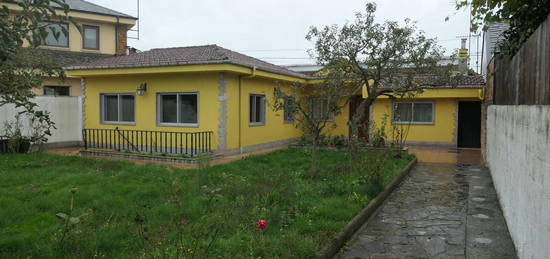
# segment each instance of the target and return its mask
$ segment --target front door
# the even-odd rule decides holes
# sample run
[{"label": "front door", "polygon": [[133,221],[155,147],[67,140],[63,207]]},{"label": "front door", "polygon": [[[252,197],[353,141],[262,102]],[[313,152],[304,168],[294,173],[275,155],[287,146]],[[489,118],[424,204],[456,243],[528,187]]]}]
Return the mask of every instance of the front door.
[{"label": "front door", "polygon": [[477,101],[465,101],[463,102],[459,102],[458,109],[458,147],[467,148],[480,148],[481,121],[481,102]]}]

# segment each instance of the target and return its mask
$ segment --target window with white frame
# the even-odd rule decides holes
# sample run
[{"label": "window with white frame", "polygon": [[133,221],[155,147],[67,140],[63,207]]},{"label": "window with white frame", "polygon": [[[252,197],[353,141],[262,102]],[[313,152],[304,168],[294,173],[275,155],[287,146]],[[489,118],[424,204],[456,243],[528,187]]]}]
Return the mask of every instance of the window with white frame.
[{"label": "window with white frame", "polygon": [[64,47],[69,47],[68,32],[68,24],[64,23],[55,23],[43,22],[39,24],[44,28],[47,35],[43,40],[43,44],[47,46]]},{"label": "window with white frame", "polygon": [[317,98],[313,99],[311,99],[311,110],[313,118],[313,119],[318,120],[327,120],[325,121],[333,120],[334,116],[333,114],[329,113],[330,111],[330,107],[329,103],[327,99]]},{"label": "window with white frame", "polygon": [[82,26],[83,32],[83,49],[99,50],[99,26],[85,25]]},{"label": "window with white frame", "polygon": [[101,117],[103,123],[135,123],[135,102],[133,94],[101,94]]},{"label": "window with white frame", "polygon": [[294,99],[291,97],[286,97],[284,101],[284,122],[293,122],[295,118],[295,114],[294,105],[295,107]]},{"label": "window with white frame", "polygon": [[394,123],[401,123],[424,124],[432,124],[434,121],[434,104],[431,102],[397,102],[393,104],[393,114],[392,118]]},{"label": "window with white frame", "polygon": [[265,95],[259,94],[250,94],[249,99],[249,123],[252,125],[264,125],[265,123]]},{"label": "window with white frame", "polygon": [[194,92],[185,92],[183,93],[159,93],[157,101],[158,107],[158,120],[159,124],[164,125],[189,126],[198,126],[198,93]]}]

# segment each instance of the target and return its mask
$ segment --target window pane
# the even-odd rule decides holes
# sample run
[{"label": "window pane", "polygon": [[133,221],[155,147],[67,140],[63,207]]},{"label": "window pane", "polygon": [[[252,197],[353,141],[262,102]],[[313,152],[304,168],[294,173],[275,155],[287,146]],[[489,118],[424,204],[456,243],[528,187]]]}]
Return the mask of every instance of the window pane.
[{"label": "window pane", "polygon": [[161,122],[168,123],[177,123],[177,95],[162,95],[161,98],[161,112],[162,110],[161,118]]},{"label": "window pane", "polygon": [[67,96],[71,95],[68,93],[70,93],[69,88],[68,86],[57,86],[56,89],[56,95],[59,96]]},{"label": "window pane", "polygon": [[93,49],[98,49],[98,28],[96,27],[84,27],[84,48]]},{"label": "window pane", "polygon": [[[65,47],[68,46],[68,42],[67,35],[64,34],[62,28],[67,29],[67,24],[50,24],[45,26],[45,29],[48,34],[46,38],[44,40],[44,44],[52,46],[61,46]],[[43,23],[44,25],[47,23]],[[55,37],[57,34],[57,38]]]},{"label": "window pane", "polygon": [[394,107],[394,116],[393,120],[396,122],[407,122],[411,121],[412,117],[412,103],[396,103]]},{"label": "window pane", "polygon": [[263,98],[260,96],[256,96],[256,118],[255,122],[263,122]]},{"label": "window pane", "polygon": [[294,121],[294,109],[293,111],[294,102],[292,98],[290,97],[285,99],[284,114],[284,121]]},{"label": "window pane", "polygon": [[312,106],[311,104],[313,118],[318,120],[322,119],[323,109],[323,105],[321,100],[319,99],[313,99],[312,102]]},{"label": "window pane", "polygon": [[52,96],[56,95],[55,90],[53,87],[48,86],[44,86],[44,95],[51,96]]},{"label": "window pane", "polygon": [[104,121],[118,121],[118,96],[116,95],[105,95],[104,98]]},{"label": "window pane", "polygon": [[433,120],[433,105],[430,103],[415,103],[414,106],[414,114],[413,121],[416,122],[422,122],[431,123]]},{"label": "window pane", "polygon": [[134,96],[128,95],[121,95],[121,107],[122,111],[121,112],[121,117],[122,115],[121,121],[128,122],[133,122],[135,121],[134,114]]},{"label": "window pane", "polygon": [[197,95],[195,94],[184,94],[186,95],[181,95],[179,96],[180,100],[180,123],[196,123],[198,122],[197,117]]},{"label": "window pane", "polygon": [[256,122],[255,119],[255,113],[256,115],[255,108],[255,96],[251,95],[249,98],[249,113],[250,111],[249,118],[250,122]]}]

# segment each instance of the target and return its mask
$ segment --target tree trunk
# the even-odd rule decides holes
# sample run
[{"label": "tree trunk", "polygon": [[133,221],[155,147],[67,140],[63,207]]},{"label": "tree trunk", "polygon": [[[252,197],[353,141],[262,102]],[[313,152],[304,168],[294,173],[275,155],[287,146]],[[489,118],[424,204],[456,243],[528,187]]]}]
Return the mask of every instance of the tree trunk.
[{"label": "tree trunk", "polygon": [[[357,143],[359,139],[359,130],[362,124],[366,124],[362,122],[365,118],[365,112],[366,108],[370,106],[373,102],[374,99],[368,98],[362,100],[360,104],[356,109],[355,113],[352,119],[347,123],[350,129],[350,133],[348,147],[348,160],[350,168],[352,168],[357,160],[359,154],[358,150]],[[367,127],[366,134],[369,134],[368,123],[366,123]]]},{"label": "tree trunk", "polygon": [[313,173],[311,174],[315,174],[317,170],[317,150],[318,140],[318,136],[314,136],[313,138],[311,150],[311,166],[310,171]]}]

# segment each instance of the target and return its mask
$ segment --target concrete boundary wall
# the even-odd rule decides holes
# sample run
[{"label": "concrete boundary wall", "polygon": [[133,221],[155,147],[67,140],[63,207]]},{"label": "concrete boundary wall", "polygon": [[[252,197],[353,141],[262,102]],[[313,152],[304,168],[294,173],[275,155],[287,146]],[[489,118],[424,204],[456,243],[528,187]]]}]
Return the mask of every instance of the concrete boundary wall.
[{"label": "concrete boundary wall", "polygon": [[[81,97],[61,97],[39,96],[34,99],[34,102],[39,105],[38,110],[44,110],[50,112],[51,119],[55,122],[56,129],[52,130],[52,135],[48,139],[47,146],[63,146],[76,144],[81,142],[82,138],[82,101]],[[13,105],[5,105],[0,107],[0,135],[4,135],[4,123],[8,121],[15,121],[15,117],[19,110],[15,109]],[[23,135],[30,135],[31,133],[29,119],[21,116],[20,120],[23,126]]]},{"label": "concrete boundary wall", "polygon": [[488,107],[487,118],[487,145],[486,154],[488,163],[508,227],[520,258],[546,258],[550,253],[550,208],[550,106],[504,106],[492,105]]}]

